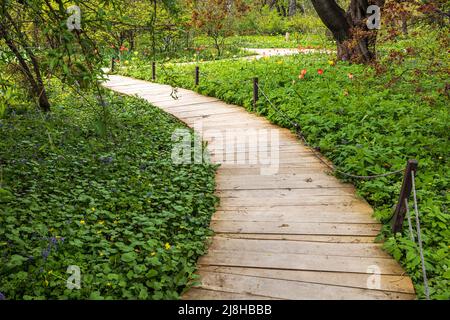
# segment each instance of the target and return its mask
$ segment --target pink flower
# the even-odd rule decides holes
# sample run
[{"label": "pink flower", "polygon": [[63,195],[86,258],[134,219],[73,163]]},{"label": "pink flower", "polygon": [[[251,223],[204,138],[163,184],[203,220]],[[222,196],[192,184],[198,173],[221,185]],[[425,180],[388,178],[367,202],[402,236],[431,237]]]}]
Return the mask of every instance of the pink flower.
[{"label": "pink flower", "polygon": [[348,77],[349,79],[353,79],[353,77],[354,77],[352,73],[348,73]]}]

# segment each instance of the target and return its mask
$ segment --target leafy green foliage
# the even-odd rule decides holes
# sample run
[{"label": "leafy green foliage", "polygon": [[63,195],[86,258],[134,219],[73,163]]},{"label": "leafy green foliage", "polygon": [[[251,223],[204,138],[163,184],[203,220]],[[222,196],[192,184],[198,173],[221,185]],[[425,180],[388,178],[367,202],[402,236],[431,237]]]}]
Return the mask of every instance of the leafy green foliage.
[{"label": "leafy green foliage", "polygon": [[[31,111],[18,114],[11,111],[0,123],[0,280],[0,292],[10,299],[176,299],[193,278],[197,257],[204,253],[206,236],[210,235],[209,222],[217,200],[213,194],[215,166],[206,164],[176,165],[171,163],[172,133],[175,129],[185,127],[179,121],[141,100],[109,94],[106,98],[107,116],[99,117],[99,112],[85,103],[96,99],[92,96],[82,99],[59,89],[53,88],[54,111],[43,119],[42,114]],[[71,275],[65,272],[70,264],[81,268],[81,290],[66,289],[66,279]]]}]

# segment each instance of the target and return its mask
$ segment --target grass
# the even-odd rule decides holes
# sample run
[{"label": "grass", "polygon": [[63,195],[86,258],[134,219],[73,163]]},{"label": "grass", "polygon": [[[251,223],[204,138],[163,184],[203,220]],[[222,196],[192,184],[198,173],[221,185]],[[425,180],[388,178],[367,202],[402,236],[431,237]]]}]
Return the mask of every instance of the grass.
[{"label": "grass", "polygon": [[[52,89],[53,112],[47,117],[31,109],[7,110],[0,120],[0,268],[0,292],[8,299],[177,299],[194,277],[195,264],[198,256],[204,253],[206,236],[210,235],[209,224],[217,199],[213,194],[215,166],[206,164],[176,165],[171,162],[172,134],[176,129],[187,129],[182,123],[142,100],[106,93],[107,109],[101,109],[91,95],[85,100],[63,89]],[[66,288],[67,270],[70,265],[79,266],[81,273],[81,290]]]},{"label": "grass", "polygon": [[[265,99],[261,98],[255,111],[252,105],[252,77],[258,76],[261,87],[273,103],[283,110],[288,117],[300,123],[309,143],[315,146],[341,170],[359,175],[379,174],[403,168],[408,159],[414,158],[420,161],[416,184],[422,225],[422,233],[431,297],[435,299],[450,299],[450,232],[448,160],[449,93],[446,88],[448,61],[436,42],[441,36],[430,31],[427,36],[417,37],[406,42],[405,46],[397,45],[397,49],[382,58],[383,63],[375,68],[341,62],[332,66],[333,56],[319,55],[298,55],[293,57],[269,58],[256,61],[225,61],[201,65],[202,77],[199,87],[194,85],[193,66],[173,66],[158,81],[194,90],[206,95],[217,97],[229,103],[240,105],[269,119],[280,126],[292,128],[290,122],[272,109]],[[386,222],[389,218],[396,203],[401,183],[401,176],[391,176],[368,181],[351,179],[360,194],[374,206],[376,217]],[[401,235],[391,235],[387,222],[380,237],[385,239],[385,247],[405,268],[412,279],[419,297],[424,297],[420,260],[416,246],[409,238],[406,225]],[[126,70],[127,74],[142,79],[151,79],[145,69],[131,67]],[[300,69],[307,69],[305,79],[299,79]],[[410,46],[414,48],[412,53],[405,53]],[[325,72],[321,75],[317,73],[318,68]]]}]

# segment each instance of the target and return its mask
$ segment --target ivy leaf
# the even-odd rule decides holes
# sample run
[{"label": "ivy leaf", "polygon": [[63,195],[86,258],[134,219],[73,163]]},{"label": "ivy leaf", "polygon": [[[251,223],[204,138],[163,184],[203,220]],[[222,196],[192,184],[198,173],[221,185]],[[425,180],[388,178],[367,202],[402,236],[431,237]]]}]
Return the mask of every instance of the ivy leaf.
[{"label": "ivy leaf", "polygon": [[122,253],[121,260],[128,263],[136,260],[137,256],[138,255],[134,252],[128,252],[123,254]]}]

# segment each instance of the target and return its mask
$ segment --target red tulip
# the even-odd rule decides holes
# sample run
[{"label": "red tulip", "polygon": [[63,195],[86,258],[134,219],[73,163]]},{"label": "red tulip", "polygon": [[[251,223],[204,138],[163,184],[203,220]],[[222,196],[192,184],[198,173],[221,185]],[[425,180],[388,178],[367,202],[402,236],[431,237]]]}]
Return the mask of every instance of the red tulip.
[{"label": "red tulip", "polygon": [[321,75],[325,72],[321,69],[318,69],[317,72],[320,76]]}]

